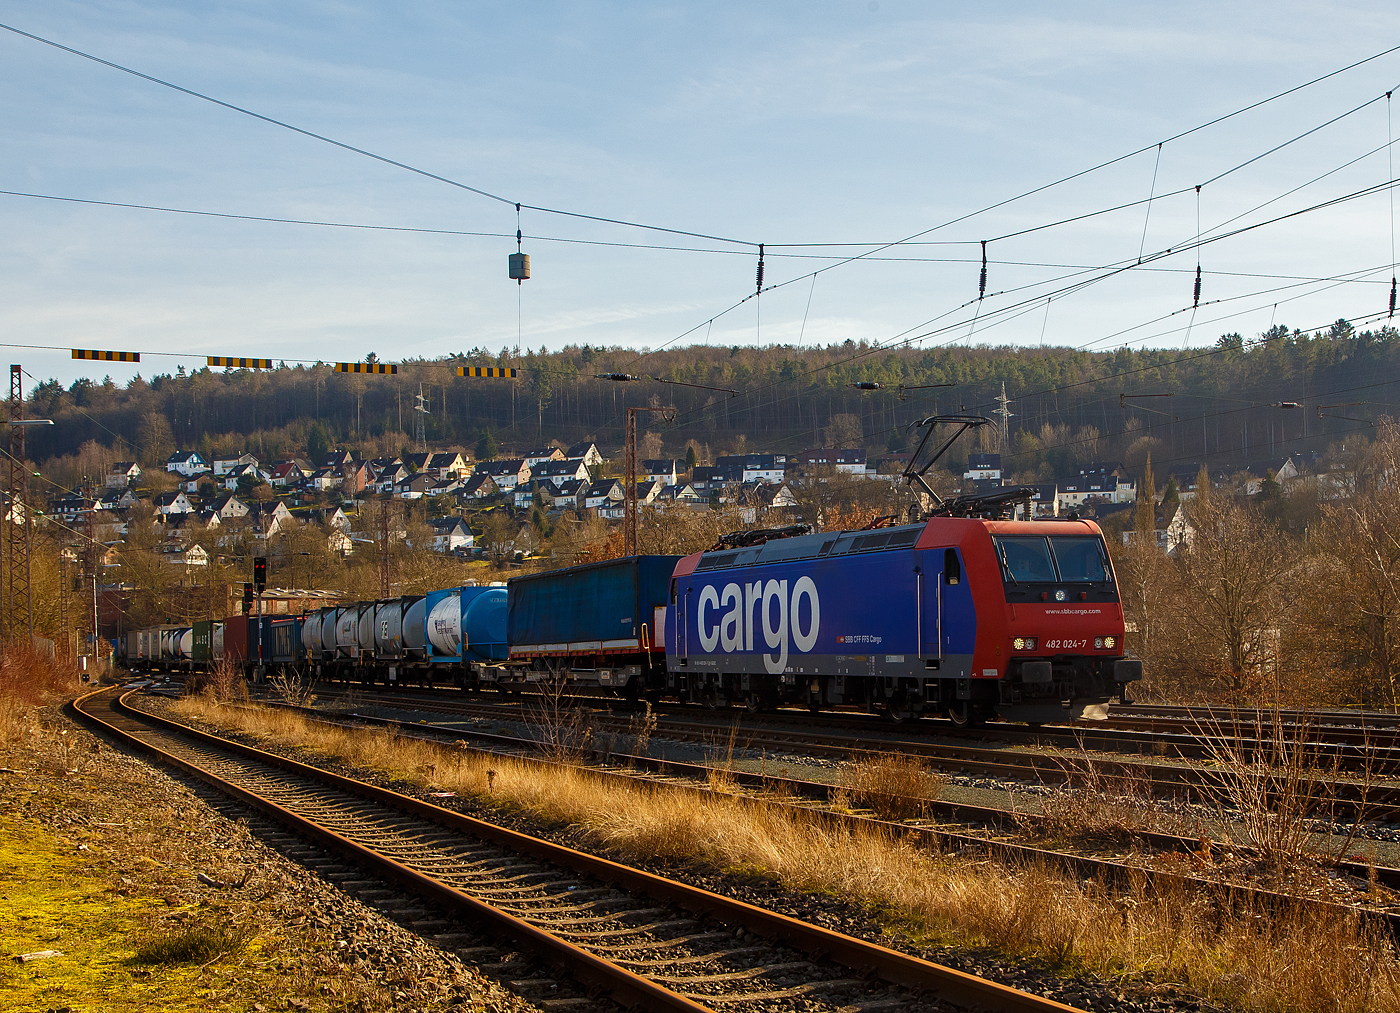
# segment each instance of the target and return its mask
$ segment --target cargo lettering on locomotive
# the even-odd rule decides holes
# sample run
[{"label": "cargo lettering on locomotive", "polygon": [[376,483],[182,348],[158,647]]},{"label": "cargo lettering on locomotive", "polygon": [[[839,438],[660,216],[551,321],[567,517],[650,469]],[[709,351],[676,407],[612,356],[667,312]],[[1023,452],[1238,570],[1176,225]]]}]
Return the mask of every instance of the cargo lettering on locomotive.
[{"label": "cargo lettering on locomotive", "polygon": [[[815,582],[805,575],[795,580],[789,598],[789,581],[773,579],[743,584],[727,583],[721,592],[709,583],[700,592],[697,614],[698,637],[704,653],[713,653],[719,646],[724,652],[754,651],[755,633],[760,626],[764,645],[779,652],[774,656],[764,653],[765,667],[770,674],[780,674],[787,669],[789,638],[798,652],[808,653],[815,647],[820,629],[820,598]],[[799,618],[804,602],[806,606],[806,630]],[[713,627],[708,614],[711,610],[724,613],[713,618]],[[754,622],[755,606],[762,622]]]}]

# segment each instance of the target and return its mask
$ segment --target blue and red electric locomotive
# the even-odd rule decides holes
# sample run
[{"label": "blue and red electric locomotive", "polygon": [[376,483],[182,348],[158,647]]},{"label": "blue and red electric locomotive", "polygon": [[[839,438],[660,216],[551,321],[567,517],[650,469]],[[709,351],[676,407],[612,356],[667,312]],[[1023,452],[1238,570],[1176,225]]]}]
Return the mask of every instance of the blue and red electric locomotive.
[{"label": "blue and red electric locomotive", "polygon": [[1098,526],[1083,520],[1002,521],[937,515],[926,522],[867,531],[832,532],[771,540],[761,545],[689,555],[675,566],[667,604],[656,611],[656,628],[664,631],[667,691],[686,699],[718,704],[741,699],[752,708],[801,701],[813,709],[853,704],[901,719],[923,713],[945,713],[959,726],[992,717],[1033,722],[1104,716],[1109,699],[1141,675],[1141,662],[1123,657],[1124,618],[1111,563]]}]

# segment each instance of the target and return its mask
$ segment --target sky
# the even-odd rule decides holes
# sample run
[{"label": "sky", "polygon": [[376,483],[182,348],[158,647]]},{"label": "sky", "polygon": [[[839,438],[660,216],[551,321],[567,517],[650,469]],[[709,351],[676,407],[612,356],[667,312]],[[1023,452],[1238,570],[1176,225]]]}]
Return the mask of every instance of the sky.
[{"label": "sky", "polygon": [[[1253,337],[1276,322],[1309,329],[1386,310],[1394,261],[1388,144],[1400,131],[1384,93],[1400,84],[1400,50],[1157,148],[1157,142],[1400,44],[1400,8],[1392,4],[1187,3],[1174,5],[860,2],[625,4],[23,2],[0,0],[0,23],[493,194],[497,200],[296,133],[0,30],[0,191],[218,213],[387,227],[371,230],[194,216],[0,194],[0,344],[35,377],[117,379],[203,366],[206,354],[326,361],[436,357],[466,350],[604,345],[637,349],[631,371],[646,372],[645,350],[676,343],[821,345],[844,341],[1179,348],[1213,343],[1227,331]],[[519,220],[533,276],[521,286],[507,278],[518,203],[659,227],[647,230],[523,208]],[[1376,186],[1377,192],[1171,255],[1152,255],[1298,210]],[[71,361],[71,347],[142,351],[139,366]],[[1135,151],[1139,153],[1028,197],[1010,199]],[[989,240],[986,297],[978,301],[982,240]],[[768,291],[753,299],[760,242]],[[1047,229],[1040,227],[1130,203],[1135,206]],[[1198,256],[1203,274],[1200,308],[1191,309]],[[1098,267],[1150,261],[1110,275]]]}]

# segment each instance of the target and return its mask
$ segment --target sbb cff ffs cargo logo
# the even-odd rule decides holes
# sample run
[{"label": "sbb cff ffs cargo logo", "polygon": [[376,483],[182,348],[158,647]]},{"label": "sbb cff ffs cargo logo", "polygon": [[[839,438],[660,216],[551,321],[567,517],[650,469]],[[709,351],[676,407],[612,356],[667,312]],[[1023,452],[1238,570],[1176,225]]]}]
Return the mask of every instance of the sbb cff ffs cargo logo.
[{"label": "sbb cff ffs cargo logo", "polygon": [[726,652],[753,652],[756,636],[760,630],[765,647],[778,651],[776,655],[764,654],[764,664],[769,674],[780,674],[787,666],[790,640],[797,652],[808,653],[816,646],[820,627],[820,599],[814,580],[803,575],[793,583],[789,592],[789,580],[760,580],[749,583],[728,583],[720,591],[713,585],[706,585],[699,596],[696,620],[701,647],[707,653],[713,653],[717,647]]}]

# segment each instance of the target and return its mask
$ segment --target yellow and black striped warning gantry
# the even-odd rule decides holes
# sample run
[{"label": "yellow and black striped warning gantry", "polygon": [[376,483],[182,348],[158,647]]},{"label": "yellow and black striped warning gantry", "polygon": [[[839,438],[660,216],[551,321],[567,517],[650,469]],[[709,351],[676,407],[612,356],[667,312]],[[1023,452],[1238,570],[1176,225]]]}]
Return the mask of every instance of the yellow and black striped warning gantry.
[{"label": "yellow and black striped warning gantry", "polygon": [[456,371],[458,376],[471,377],[515,378],[519,371],[515,368],[501,367],[488,367],[471,366],[467,367],[458,367]]},{"label": "yellow and black striped warning gantry", "polygon": [[245,369],[269,369],[273,368],[271,359],[215,356],[207,356],[207,365],[213,367],[219,367]]},{"label": "yellow and black striped warning gantry", "polygon": [[398,368],[397,364],[374,363],[349,363],[341,362],[335,364],[334,371],[344,373],[377,374],[397,374]]},{"label": "yellow and black striped warning gantry", "polygon": [[140,353],[135,352],[77,349],[72,349],[72,358],[76,360],[90,360],[124,362],[140,362]]}]

